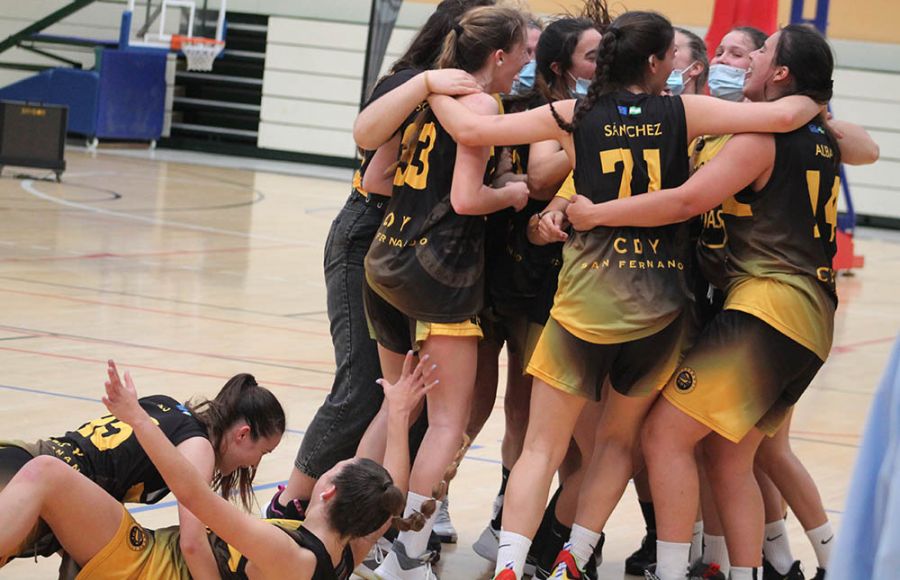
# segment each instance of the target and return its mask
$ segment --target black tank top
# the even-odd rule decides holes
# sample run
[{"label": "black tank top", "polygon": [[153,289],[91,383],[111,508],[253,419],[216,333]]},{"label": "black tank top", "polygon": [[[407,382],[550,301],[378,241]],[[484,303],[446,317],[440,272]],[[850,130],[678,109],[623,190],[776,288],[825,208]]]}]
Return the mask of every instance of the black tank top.
[{"label": "black tank top", "polygon": [[[38,442],[37,447],[40,454],[54,455],[67,463],[100,486],[118,501],[148,504],[156,503],[168,494],[169,490],[160,474],[144,451],[129,425],[120,421],[114,415],[107,415],[85,423],[76,430],[68,432],[63,436]],[[188,439],[195,437],[209,438],[206,428],[183,404],[166,395],[153,395],[139,399],[141,406],[175,446]]]},{"label": "black tank top", "polygon": [[[272,519],[267,521],[289,535],[296,544],[313,552],[316,558],[316,568],[311,580],[345,580],[349,579],[354,569],[354,560],[352,551],[348,544],[345,548],[337,566],[333,565],[331,557],[321,540],[311,532],[302,527],[302,521]],[[246,566],[248,562],[247,558],[211,531],[209,539],[222,580],[247,580]]]},{"label": "black tank top", "polygon": [[[456,157],[457,145],[427,105],[422,110],[422,124],[408,124],[403,128],[404,142],[411,132],[419,131],[409,163],[398,167],[392,197],[386,210],[385,217],[365,258],[366,278],[371,288],[385,300],[408,317],[427,322],[449,323],[466,321],[476,316],[482,310],[484,299],[484,264],[485,216],[458,215],[451,205],[450,194]],[[484,184],[490,183],[496,164],[493,154],[485,173]]]},{"label": "black tank top", "polygon": [[[624,227],[600,227],[571,234],[563,249],[563,264],[551,316],[573,334],[588,342],[610,344],[636,340],[656,333],[677,317],[690,295],[683,273],[690,257],[686,228],[679,224],[650,228]],[[573,135],[576,154],[574,181],[577,193],[597,203],[679,186],[688,178],[687,132],[684,109],[680,98],[633,94],[620,91],[599,98],[581,120]]]}]

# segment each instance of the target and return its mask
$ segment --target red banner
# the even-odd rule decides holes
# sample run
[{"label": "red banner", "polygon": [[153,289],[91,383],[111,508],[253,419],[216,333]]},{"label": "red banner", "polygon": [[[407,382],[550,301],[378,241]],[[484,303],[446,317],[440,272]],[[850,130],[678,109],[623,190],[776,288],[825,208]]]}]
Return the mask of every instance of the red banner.
[{"label": "red banner", "polygon": [[716,49],[724,36],[733,28],[739,26],[751,26],[759,29],[768,34],[775,32],[777,24],[778,0],[716,0],[712,20],[705,40],[710,60],[715,54]]}]

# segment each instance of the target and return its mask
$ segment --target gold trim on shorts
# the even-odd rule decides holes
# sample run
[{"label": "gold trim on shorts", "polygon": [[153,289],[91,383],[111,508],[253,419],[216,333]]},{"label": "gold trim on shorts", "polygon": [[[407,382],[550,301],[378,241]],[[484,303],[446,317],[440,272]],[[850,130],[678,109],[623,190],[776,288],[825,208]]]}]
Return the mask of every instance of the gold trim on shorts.
[{"label": "gold trim on shorts", "polygon": [[447,323],[427,322],[416,320],[415,337],[417,345],[421,343],[431,336],[472,337],[483,338],[483,333],[477,320],[470,320],[461,322]]}]

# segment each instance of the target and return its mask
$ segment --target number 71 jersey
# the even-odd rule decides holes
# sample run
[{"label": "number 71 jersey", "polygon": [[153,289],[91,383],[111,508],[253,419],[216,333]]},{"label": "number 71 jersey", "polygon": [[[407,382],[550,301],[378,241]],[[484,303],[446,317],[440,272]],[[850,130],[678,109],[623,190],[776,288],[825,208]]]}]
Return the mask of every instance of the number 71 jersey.
[{"label": "number 71 jersey", "polygon": [[[679,315],[689,296],[684,273],[690,249],[685,226],[675,224],[659,227],[600,227],[572,234],[563,249],[563,264],[551,316],[573,334],[586,341],[605,344],[626,342],[650,336],[663,329]],[[633,94],[620,91],[600,97],[579,122],[573,134],[576,158],[574,181],[576,193],[598,203],[679,186],[687,180],[689,173],[688,143],[684,110],[680,98]]]}]

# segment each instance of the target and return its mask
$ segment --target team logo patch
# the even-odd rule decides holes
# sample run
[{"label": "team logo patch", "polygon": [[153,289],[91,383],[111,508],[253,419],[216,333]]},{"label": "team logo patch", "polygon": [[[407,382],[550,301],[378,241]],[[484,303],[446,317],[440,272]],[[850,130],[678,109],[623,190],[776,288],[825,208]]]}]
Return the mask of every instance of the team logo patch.
[{"label": "team logo patch", "polygon": [[675,387],[678,392],[684,394],[689,393],[695,389],[697,382],[695,370],[684,366],[677,374],[675,378]]},{"label": "team logo patch", "polygon": [[133,525],[129,532],[129,544],[131,549],[135,551],[140,551],[144,549],[147,543],[146,532],[139,525]]}]

